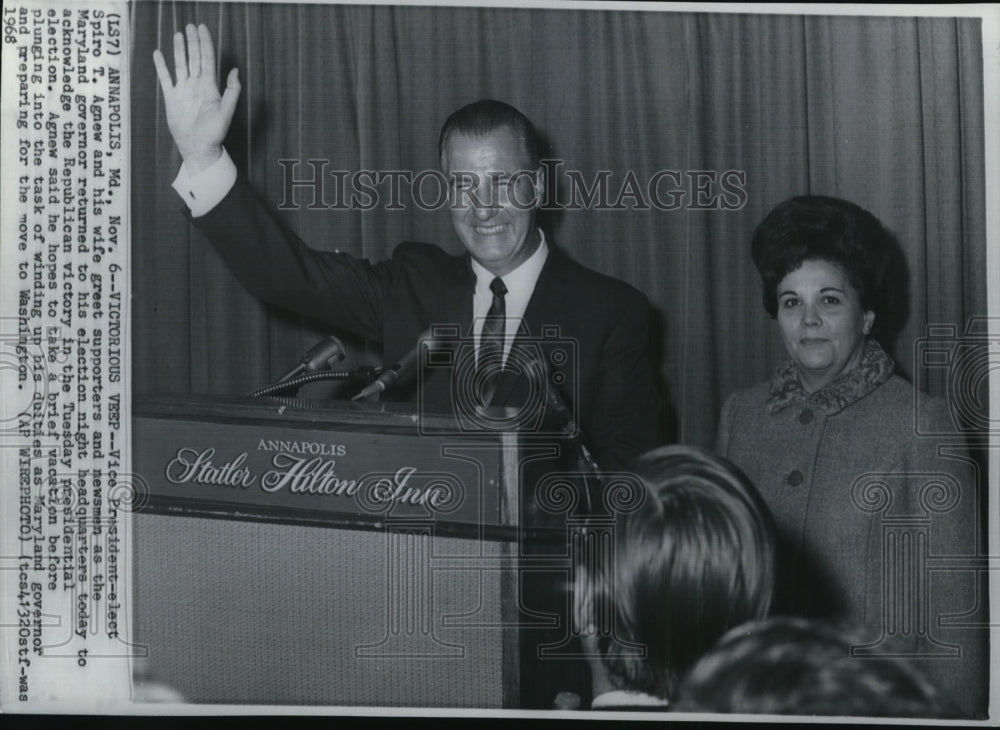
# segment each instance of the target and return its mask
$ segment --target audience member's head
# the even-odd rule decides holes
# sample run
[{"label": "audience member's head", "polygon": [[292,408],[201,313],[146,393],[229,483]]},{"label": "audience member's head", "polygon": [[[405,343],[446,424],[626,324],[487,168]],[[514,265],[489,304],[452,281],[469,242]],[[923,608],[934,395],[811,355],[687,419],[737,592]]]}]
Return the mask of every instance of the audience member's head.
[{"label": "audience member's head", "polygon": [[819,715],[826,716],[948,717],[956,714],[946,698],[903,658],[884,656],[852,655],[852,648],[872,644],[873,637],[856,628],[844,628],[802,618],[774,618],[734,628],[695,665],[682,684],[673,707],[675,711],[725,713]]},{"label": "audience member's head", "polygon": [[[748,479],[727,460],[695,447],[673,446],[654,450],[638,458],[632,470],[645,486],[645,498],[640,508],[617,517],[610,559],[601,561],[595,558],[577,569],[576,619],[584,635],[584,647],[600,657],[591,657],[591,671],[604,673],[611,689],[627,690],[670,699],[678,680],[730,627],[767,615],[774,583],[774,528],[768,509]],[[601,690],[595,673],[595,696]]]}]

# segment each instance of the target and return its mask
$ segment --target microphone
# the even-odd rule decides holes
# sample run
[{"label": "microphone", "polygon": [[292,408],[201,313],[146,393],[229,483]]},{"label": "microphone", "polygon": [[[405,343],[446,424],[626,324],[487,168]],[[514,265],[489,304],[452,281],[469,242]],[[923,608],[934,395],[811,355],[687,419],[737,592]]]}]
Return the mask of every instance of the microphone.
[{"label": "microphone", "polygon": [[418,362],[421,345],[430,341],[430,330],[421,334],[418,338],[416,345],[412,348],[398,361],[382,372],[375,381],[368,385],[352,398],[352,401],[359,401],[367,399],[383,392],[394,385],[399,378],[415,368]]},{"label": "microphone", "polygon": [[278,383],[284,382],[306,371],[319,371],[331,369],[334,364],[344,359],[346,355],[345,349],[341,341],[333,336],[328,336],[317,343],[305,353],[297,366],[279,379]]}]

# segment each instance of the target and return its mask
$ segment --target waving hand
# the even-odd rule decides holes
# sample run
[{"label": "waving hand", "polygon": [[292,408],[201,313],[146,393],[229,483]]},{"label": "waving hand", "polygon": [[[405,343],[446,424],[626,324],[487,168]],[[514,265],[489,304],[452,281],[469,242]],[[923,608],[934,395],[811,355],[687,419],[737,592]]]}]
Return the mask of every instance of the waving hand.
[{"label": "waving hand", "polygon": [[210,33],[204,23],[196,27],[190,23],[186,28],[186,52],[184,34],[178,32],[173,35],[176,84],[172,79],[164,57],[159,48],[153,52],[153,60],[164,96],[168,128],[191,174],[196,174],[216,161],[221,155],[221,146],[230,125],[241,88],[238,77],[238,69],[234,68],[228,74],[225,91],[221,95],[215,74],[215,53]]}]

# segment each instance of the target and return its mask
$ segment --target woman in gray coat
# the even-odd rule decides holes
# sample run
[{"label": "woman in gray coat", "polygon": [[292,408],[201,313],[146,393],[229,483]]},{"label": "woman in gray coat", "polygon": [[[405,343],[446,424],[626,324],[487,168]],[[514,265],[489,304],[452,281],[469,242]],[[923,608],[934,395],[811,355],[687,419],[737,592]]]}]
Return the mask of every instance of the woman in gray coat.
[{"label": "woman in gray coat", "polygon": [[779,579],[775,596],[777,612],[867,625],[879,632],[883,639],[855,650],[855,656],[890,651],[908,656],[970,716],[984,713],[986,697],[986,630],[956,627],[955,615],[974,611],[980,599],[975,570],[932,570],[936,556],[974,557],[979,545],[976,470],[960,438],[919,435],[957,433],[943,402],[915,394],[912,386],[894,373],[894,363],[871,334],[887,290],[885,278],[891,256],[891,239],[876,218],[851,202],[820,196],[802,196],[780,203],[755,230],[751,254],[762,279],[765,310],[777,323],[789,358],[769,381],[732,395],[723,406],[717,450],[743,470],[758,488],[774,515],[779,537]]}]

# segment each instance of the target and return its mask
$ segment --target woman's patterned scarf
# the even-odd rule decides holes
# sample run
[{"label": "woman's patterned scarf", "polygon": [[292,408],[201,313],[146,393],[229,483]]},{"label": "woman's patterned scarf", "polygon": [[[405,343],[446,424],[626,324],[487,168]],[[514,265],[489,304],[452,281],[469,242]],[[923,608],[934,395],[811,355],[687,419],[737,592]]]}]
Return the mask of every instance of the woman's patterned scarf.
[{"label": "woman's patterned scarf", "polygon": [[773,415],[792,405],[809,405],[831,416],[865,397],[889,380],[894,370],[894,362],[875,340],[869,339],[866,343],[860,364],[849,371],[842,373],[824,387],[812,393],[806,392],[799,379],[797,365],[790,359],[778,368],[771,382],[766,408],[768,414]]}]

